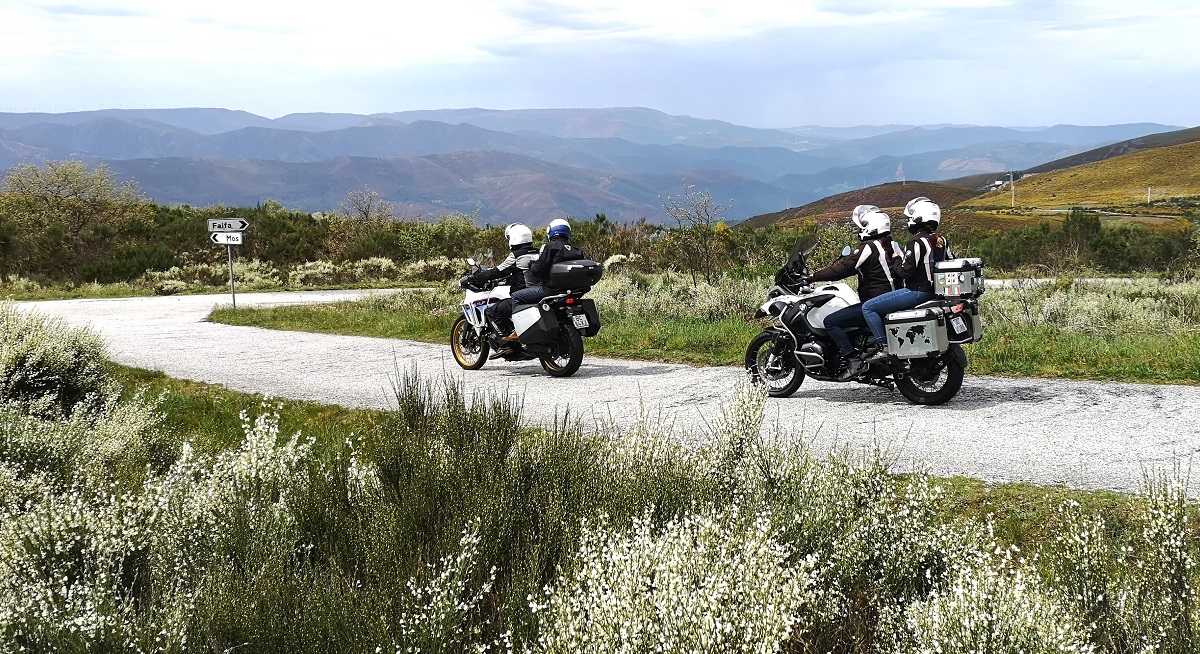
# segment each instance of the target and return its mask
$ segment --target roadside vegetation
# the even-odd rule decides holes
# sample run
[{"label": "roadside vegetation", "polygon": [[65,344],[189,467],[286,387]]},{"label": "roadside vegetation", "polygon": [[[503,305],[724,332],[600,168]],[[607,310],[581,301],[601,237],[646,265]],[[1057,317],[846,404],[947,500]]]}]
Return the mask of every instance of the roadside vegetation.
[{"label": "roadside vegetation", "polygon": [[[502,226],[479,225],[475,216],[457,214],[400,220],[394,207],[369,188],[353,191],[328,212],[297,212],[270,200],[253,207],[159,206],[143,198],[134,181],[120,183],[108,168],[70,160],[18,165],[9,170],[0,189],[0,297],[35,298],[216,292],[228,287],[227,248],[211,244],[206,225],[208,219],[238,217],[250,222],[244,245],[235,247],[235,281],[246,291],[407,284],[444,281],[457,274],[467,256],[493,263],[508,254]],[[1173,219],[1156,226],[1113,220],[1085,210],[1060,217],[1002,216],[1004,210],[950,207],[962,197],[962,191],[947,192],[945,227],[959,255],[984,257],[991,276],[1101,276],[1138,274],[1177,277],[1187,273],[1200,207],[1195,197],[1173,197],[1170,202]],[[705,191],[684,183],[678,195],[664,198],[669,224],[617,223],[602,215],[571,217],[575,242],[598,260],[623,255],[630,269],[646,274],[672,273],[712,284],[722,277],[749,278],[772,274],[800,235],[819,232],[830,249],[822,264],[856,236],[846,228],[849,209],[838,213],[819,203],[783,223],[730,225],[722,218],[726,210]],[[893,185],[865,191],[855,201],[886,203],[931,186],[918,184],[909,189]],[[898,206],[892,210],[898,240],[907,239]],[[544,238],[544,226],[532,225],[538,240]]]},{"label": "roadside vegetation", "polygon": [[300,652],[513,651],[930,652],[1192,652],[1198,644],[1196,509],[1176,471],[1149,471],[1143,493],[1132,495],[937,479],[921,473],[894,474],[884,456],[872,451],[813,452],[802,434],[762,432],[764,397],[750,386],[737,387],[706,434],[674,434],[647,416],[628,426],[560,424],[549,431],[522,423],[519,396],[470,393],[451,378],[434,384],[398,370],[395,411],[350,410],[299,402],[271,401],[108,364],[96,335],[2,305],[0,378],[0,647],[3,651],[213,651]]}]

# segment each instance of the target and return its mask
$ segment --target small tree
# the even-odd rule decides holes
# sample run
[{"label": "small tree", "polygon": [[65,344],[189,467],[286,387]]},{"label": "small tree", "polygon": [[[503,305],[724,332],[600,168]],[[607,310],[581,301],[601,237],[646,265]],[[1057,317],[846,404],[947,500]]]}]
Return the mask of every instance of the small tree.
[{"label": "small tree", "polygon": [[384,200],[377,191],[365,186],[362,190],[352,190],[348,192],[346,198],[341,202],[339,207],[341,215],[349,219],[356,219],[368,222],[376,222],[386,220],[394,220],[397,215],[394,203]]},{"label": "small tree", "polygon": [[682,196],[675,198],[668,196],[664,199],[664,207],[669,217],[678,224],[672,231],[670,241],[678,250],[675,254],[682,269],[691,274],[694,286],[697,282],[697,274],[702,275],[707,282],[713,282],[717,272],[719,256],[723,244],[718,242],[718,226],[725,227],[721,217],[732,206],[713,203],[710,192],[684,183]]},{"label": "small tree", "polygon": [[14,268],[28,272],[38,272],[78,279],[83,266],[105,259],[114,251],[124,230],[150,219],[153,210],[133,181],[118,185],[114,174],[103,163],[90,169],[82,160],[46,161],[41,167],[30,163],[18,164],[8,172],[0,197],[0,212],[11,225],[12,236],[9,241]]}]

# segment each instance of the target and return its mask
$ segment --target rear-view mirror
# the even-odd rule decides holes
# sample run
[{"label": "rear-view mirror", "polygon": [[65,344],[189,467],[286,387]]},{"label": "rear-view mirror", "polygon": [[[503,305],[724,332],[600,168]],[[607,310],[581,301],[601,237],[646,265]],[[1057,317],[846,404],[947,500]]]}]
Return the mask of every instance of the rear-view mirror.
[{"label": "rear-view mirror", "polygon": [[841,254],[842,257],[846,257],[850,255],[852,251],[851,247],[847,245],[842,249]]},{"label": "rear-view mirror", "polygon": [[468,258],[467,261],[469,265],[473,266],[477,265],[475,260],[472,258]]}]

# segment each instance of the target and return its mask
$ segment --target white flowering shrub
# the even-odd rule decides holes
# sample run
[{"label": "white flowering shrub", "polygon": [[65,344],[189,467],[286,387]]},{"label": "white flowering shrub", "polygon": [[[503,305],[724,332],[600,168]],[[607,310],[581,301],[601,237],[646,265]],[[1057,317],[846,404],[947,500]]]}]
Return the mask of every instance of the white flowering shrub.
[{"label": "white flowering shrub", "polygon": [[277,289],[283,287],[284,283],[280,270],[270,263],[257,260],[234,260],[234,267],[235,283],[246,290],[254,290]]},{"label": "white flowering shrub", "polygon": [[1156,333],[1173,333],[1194,331],[1200,322],[1200,282],[1176,283],[1158,279],[1137,279],[1110,283],[1071,280],[1044,282],[1018,282],[1011,288],[990,290],[981,297],[981,307],[986,319],[993,324],[1021,327],[1049,326],[1074,331],[1102,334]]},{"label": "white flowering shrub", "polygon": [[806,558],[789,563],[790,550],[774,538],[774,530],[767,516],[742,517],[736,507],[727,511],[703,512],[672,520],[656,529],[649,514],[635,520],[629,530],[613,530],[604,519],[586,527],[571,570],[534,606],[546,624],[533,650],[544,652],[777,652],[812,598],[814,560]]},{"label": "white flowering shrub", "polygon": [[39,474],[61,491],[73,487],[97,491],[136,488],[145,478],[149,470],[165,468],[174,457],[173,441],[161,428],[156,401],[140,395],[121,403],[114,397],[103,400],[101,408],[74,411],[70,416],[55,420],[25,414],[17,404],[0,405],[0,460],[16,466],[26,474]]},{"label": "white flowering shrub", "polygon": [[452,260],[446,257],[439,257],[431,259],[425,259],[405,264],[400,270],[398,276],[400,280],[409,281],[440,282],[461,277],[467,271],[467,264],[461,260]]},{"label": "white flowering shrub", "polygon": [[99,336],[89,329],[69,327],[62,319],[49,318],[35,312],[19,310],[10,303],[0,303],[0,401],[18,403],[27,411],[43,416],[72,412],[76,406],[87,401],[109,396],[114,390],[114,382],[109,372],[104,345]]},{"label": "white flowering shrub", "polygon": [[332,262],[321,260],[298,264],[291,269],[288,274],[288,284],[292,287],[315,286],[326,286],[338,284],[342,281],[343,272],[340,266]]},{"label": "white flowering shrub", "polygon": [[599,305],[602,313],[609,311],[628,316],[650,314],[677,318],[698,317],[708,320],[752,317],[765,296],[768,286],[767,279],[751,280],[721,278],[713,285],[702,281],[692,285],[690,278],[672,274],[638,275],[605,275],[589,294]]},{"label": "white flowering shrub", "polygon": [[421,585],[416,578],[410,578],[405,585],[409,611],[401,615],[396,625],[400,642],[395,647],[395,653],[421,654],[425,653],[470,651],[472,644],[477,643],[482,631],[482,624],[470,622],[470,618],[490,591],[495,578],[494,567],[483,585],[473,585],[473,576],[478,566],[480,538],[476,522],[462,532],[459,554],[443,556],[437,563],[426,565],[428,581]]},{"label": "white flowering shrub", "polygon": [[43,289],[43,285],[34,280],[19,276],[14,276],[0,280],[0,288],[10,291],[19,292],[30,292]]},{"label": "white flowering shrub", "polygon": [[391,259],[382,257],[373,257],[349,263],[349,266],[353,273],[355,280],[359,282],[379,282],[395,280],[399,278],[399,269]]},{"label": "white flowering shrub", "polygon": [[171,295],[175,295],[186,291],[190,289],[191,285],[181,280],[175,279],[163,279],[154,282],[153,285],[154,294],[162,296]]},{"label": "white flowering shrub", "polygon": [[1096,652],[1095,648],[1086,640],[1087,628],[1053,590],[1045,588],[1037,572],[1022,561],[1015,560],[1010,549],[999,553],[998,560],[987,552],[981,552],[966,566],[956,571],[948,585],[935,591],[929,599],[915,602],[906,611],[910,638],[899,651],[923,654],[966,652],[981,654],[1070,654]]},{"label": "white flowering shrub", "polygon": [[1194,652],[1199,645],[1196,603],[1196,563],[1192,554],[1194,538],[1189,528],[1187,491],[1177,473],[1172,477],[1160,476],[1148,478],[1134,537],[1114,552],[1103,521],[1097,516],[1084,515],[1076,503],[1067,503],[1059,509],[1069,529],[1053,543],[1047,558],[1054,573],[1053,581],[1083,617],[1092,643],[1104,650],[1126,652]]}]

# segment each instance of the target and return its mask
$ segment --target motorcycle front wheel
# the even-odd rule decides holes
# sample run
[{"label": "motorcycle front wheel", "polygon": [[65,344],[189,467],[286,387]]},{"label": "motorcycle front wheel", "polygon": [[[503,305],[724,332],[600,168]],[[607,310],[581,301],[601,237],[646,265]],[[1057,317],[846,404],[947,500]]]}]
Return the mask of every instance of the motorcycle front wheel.
[{"label": "motorcycle front wheel", "polygon": [[[747,349],[745,357],[745,366],[752,382],[766,385],[770,397],[787,397],[793,394],[800,386],[804,379],[804,372],[797,364],[791,347],[776,348],[775,335],[769,332],[763,332],[753,339]],[[787,351],[776,351],[782,349]]]},{"label": "motorcycle front wheel", "polygon": [[965,370],[953,348],[961,348],[957,345],[951,345],[951,349],[936,359],[927,359],[913,360],[907,374],[896,379],[896,387],[903,396],[914,404],[927,405],[938,405],[943,404],[953,398],[961,388],[965,374]]},{"label": "motorcycle front wheel", "polygon": [[469,370],[476,370],[482,367],[487,362],[489,351],[489,346],[487,342],[464,317],[460,316],[453,325],[450,337],[450,343],[455,362],[463,368]]},{"label": "motorcycle front wheel", "polygon": [[566,377],[575,373],[579,368],[582,362],[584,354],[583,338],[579,331],[571,324],[565,324],[560,326],[559,334],[553,344],[554,353],[540,359],[543,369],[553,377]]}]

